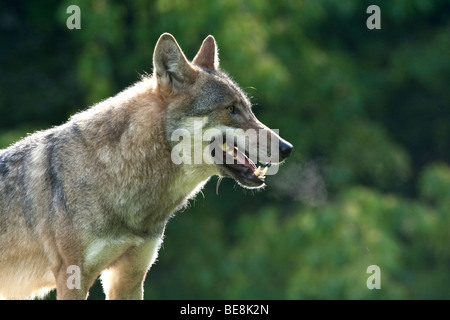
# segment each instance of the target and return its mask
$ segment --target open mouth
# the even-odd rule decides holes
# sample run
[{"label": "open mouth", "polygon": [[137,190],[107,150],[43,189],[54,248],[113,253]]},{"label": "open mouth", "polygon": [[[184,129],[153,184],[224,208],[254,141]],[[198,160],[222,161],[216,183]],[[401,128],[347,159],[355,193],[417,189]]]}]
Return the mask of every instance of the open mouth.
[{"label": "open mouth", "polygon": [[268,167],[257,166],[249,157],[236,146],[223,143],[220,149],[222,150],[221,154],[213,154],[214,157],[223,164],[218,164],[221,175],[228,176],[234,179],[243,186],[249,188],[259,188],[264,186],[265,174],[267,173]]}]

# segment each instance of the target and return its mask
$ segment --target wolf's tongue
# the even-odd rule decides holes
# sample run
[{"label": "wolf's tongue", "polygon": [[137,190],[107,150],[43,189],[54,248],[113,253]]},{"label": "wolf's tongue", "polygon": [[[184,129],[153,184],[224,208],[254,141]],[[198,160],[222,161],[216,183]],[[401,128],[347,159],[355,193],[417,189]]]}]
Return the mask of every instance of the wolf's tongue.
[{"label": "wolf's tongue", "polygon": [[257,168],[253,161],[247,157],[244,153],[240,151],[235,147],[234,146],[233,151],[224,152],[224,163],[228,165],[230,167],[241,172],[248,174],[253,173]]},{"label": "wolf's tongue", "polygon": [[257,169],[256,166],[251,159],[250,159],[242,152],[237,149],[239,148],[234,147],[234,160],[232,165],[230,165],[234,167],[237,166],[241,166],[242,170],[240,171],[249,172],[253,172]]},{"label": "wolf's tongue", "polygon": [[239,164],[241,164],[248,168],[252,169],[252,173],[256,168],[256,166],[253,161],[249,158],[242,152],[240,151],[235,147],[234,149],[234,153],[235,161],[236,162]]}]

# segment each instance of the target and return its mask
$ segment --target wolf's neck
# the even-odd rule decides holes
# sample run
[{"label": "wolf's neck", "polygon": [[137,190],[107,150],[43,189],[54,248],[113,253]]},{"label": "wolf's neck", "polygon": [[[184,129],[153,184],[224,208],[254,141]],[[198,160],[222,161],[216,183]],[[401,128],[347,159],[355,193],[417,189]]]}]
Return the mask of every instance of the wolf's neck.
[{"label": "wolf's neck", "polygon": [[114,207],[123,214],[134,216],[135,225],[150,225],[159,224],[168,219],[173,213],[187,204],[188,200],[197,194],[212,174],[199,167],[174,164],[171,158],[171,149],[165,133],[165,110],[149,88],[132,95],[122,93],[97,105],[92,108],[73,117],[72,121],[78,124],[80,129],[85,130],[85,136],[94,137],[89,143],[90,147],[95,155],[95,161],[100,172],[99,177],[107,190],[106,196]]}]

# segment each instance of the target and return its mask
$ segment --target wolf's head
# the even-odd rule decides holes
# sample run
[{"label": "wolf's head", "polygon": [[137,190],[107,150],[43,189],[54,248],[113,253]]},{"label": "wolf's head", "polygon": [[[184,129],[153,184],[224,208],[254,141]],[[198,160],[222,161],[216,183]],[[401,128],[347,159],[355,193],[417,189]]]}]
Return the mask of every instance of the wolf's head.
[{"label": "wolf's head", "polygon": [[215,39],[211,35],[206,38],[192,62],[188,61],[173,36],[165,33],[159,39],[155,48],[153,59],[154,72],[153,77],[160,95],[167,105],[165,121],[166,137],[172,148],[172,161],[177,164],[195,166],[209,175],[215,174],[233,178],[241,185],[248,188],[258,188],[264,185],[265,174],[276,174],[277,165],[290,155],[293,146],[258,120],[252,111],[251,104],[247,96],[229,76],[219,69],[218,51]]}]

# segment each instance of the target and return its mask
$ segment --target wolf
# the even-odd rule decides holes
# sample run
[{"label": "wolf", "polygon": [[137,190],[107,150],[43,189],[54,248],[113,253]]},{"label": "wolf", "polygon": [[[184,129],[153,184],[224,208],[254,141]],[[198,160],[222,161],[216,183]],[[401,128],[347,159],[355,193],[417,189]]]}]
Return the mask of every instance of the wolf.
[{"label": "wolf", "polygon": [[0,151],[0,296],[9,299],[41,298],[51,290],[57,288],[57,299],[86,299],[93,283],[100,276],[107,299],[143,299],[143,283],[147,273],[157,256],[168,220],[201,190],[211,176],[230,177],[246,188],[260,188],[264,186],[266,168],[256,167],[257,160],[248,159],[248,151],[256,142],[242,143],[238,149],[236,134],[232,142],[226,141],[220,149],[211,149],[211,157],[224,159],[228,153],[233,155],[233,161],[190,163],[174,163],[172,150],[180,141],[173,137],[175,130],[183,128],[192,133],[194,123],[201,121],[201,129],[216,128],[219,134],[208,141],[210,145],[231,129],[254,129],[266,136],[269,145],[277,145],[276,159],[269,164],[275,167],[291,154],[293,146],[258,120],[252,111],[248,97],[230,77],[219,68],[218,49],[213,35],[207,37],[192,61],[188,61],[173,35],[166,33],[160,36],[153,53],[153,74],[144,76],[135,84],[114,96],[74,115],[64,124],[29,135],[10,147]]}]

